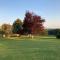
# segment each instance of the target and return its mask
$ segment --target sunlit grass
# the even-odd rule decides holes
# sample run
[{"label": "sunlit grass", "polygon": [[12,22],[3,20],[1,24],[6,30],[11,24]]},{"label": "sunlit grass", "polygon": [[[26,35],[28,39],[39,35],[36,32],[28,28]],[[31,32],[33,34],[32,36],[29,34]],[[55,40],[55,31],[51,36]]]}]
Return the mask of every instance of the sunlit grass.
[{"label": "sunlit grass", "polygon": [[0,38],[0,60],[60,60],[60,40],[55,38],[55,37],[52,38],[48,37],[49,38],[43,37],[37,37],[39,36],[32,38],[34,39],[26,37],[22,38],[23,37],[16,38],[18,37],[14,38],[15,37],[11,38]]}]

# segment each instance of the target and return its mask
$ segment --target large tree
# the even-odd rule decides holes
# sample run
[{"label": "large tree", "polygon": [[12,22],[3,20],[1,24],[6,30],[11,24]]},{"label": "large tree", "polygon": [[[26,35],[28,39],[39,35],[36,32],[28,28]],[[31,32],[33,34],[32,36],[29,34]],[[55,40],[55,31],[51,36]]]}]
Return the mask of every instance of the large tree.
[{"label": "large tree", "polygon": [[21,34],[21,30],[23,29],[22,26],[22,21],[20,19],[16,19],[16,21],[14,21],[13,25],[13,29],[12,30],[14,34]]},{"label": "large tree", "polygon": [[43,33],[44,29],[43,23],[45,20],[40,17],[42,16],[39,16],[28,11],[29,12],[26,12],[23,24],[24,31],[30,34],[38,34]]},{"label": "large tree", "polygon": [[23,23],[23,28],[25,29],[23,29],[25,33],[30,34],[32,33],[31,28],[33,24],[33,18],[32,13],[28,12],[26,12],[25,17]]}]

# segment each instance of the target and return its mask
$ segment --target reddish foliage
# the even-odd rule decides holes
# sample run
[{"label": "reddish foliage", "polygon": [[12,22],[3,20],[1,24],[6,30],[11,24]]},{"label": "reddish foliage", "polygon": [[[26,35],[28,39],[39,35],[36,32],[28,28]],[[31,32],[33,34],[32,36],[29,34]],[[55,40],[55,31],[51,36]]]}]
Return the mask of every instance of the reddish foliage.
[{"label": "reddish foliage", "polygon": [[43,23],[43,21],[41,17],[42,16],[34,15],[30,12],[26,12],[24,20],[23,24],[24,22],[23,26],[24,28],[28,28],[31,32],[29,32],[35,34],[36,32],[36,34],[40,33],[44,31],[44,27],[42,23]]}]

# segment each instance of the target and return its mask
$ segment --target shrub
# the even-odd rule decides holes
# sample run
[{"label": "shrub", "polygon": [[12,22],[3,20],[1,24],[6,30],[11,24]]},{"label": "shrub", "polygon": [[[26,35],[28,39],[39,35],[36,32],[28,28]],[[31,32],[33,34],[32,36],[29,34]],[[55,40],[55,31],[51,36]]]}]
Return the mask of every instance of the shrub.
[{"label": "shrub", "polygon": [[60,39],[60,32],[59,32],[56,34],[56,38],[59,39]]}]

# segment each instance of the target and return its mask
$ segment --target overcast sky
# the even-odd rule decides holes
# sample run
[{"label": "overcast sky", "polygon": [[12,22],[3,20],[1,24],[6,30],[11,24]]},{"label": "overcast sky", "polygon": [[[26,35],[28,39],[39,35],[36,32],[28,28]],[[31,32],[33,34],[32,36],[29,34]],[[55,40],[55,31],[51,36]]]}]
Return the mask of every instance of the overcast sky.
[{"label": "overcast sky", "polygon": [[45,27],[48,28],[60,28],[60,0],[0,0],[0,25],[4,23],[8,23],[12,24],[17,18],[20,18],[22,21],[24,19],[24,15],[26,11],[27,10],[32,11],[38,15],[42,16],[42,18],[44,18],[46,20],[44,24]]}]

